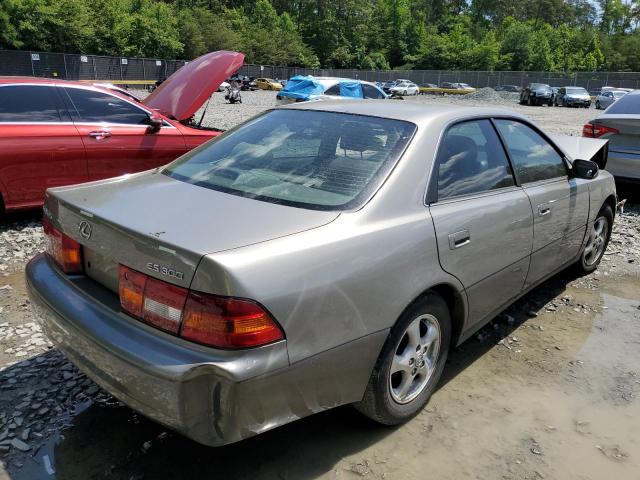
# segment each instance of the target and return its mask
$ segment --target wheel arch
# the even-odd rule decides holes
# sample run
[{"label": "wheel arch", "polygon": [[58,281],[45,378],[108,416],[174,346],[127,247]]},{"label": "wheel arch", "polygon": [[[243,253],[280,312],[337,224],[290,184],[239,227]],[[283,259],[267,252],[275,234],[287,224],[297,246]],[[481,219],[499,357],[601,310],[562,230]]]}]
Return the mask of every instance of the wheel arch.
[{"label": "wheel arch", "polygon": [[456,346],[461,336],[466,318],[467,312],[467,307],[463,292],[450,283],[439,283],[426,289],[412,301],[407,306],[403,311],[403,313],[420,300],[429,294],[434,293],[440,296],[445,302],[449,310],[451,318],[451,347]]},{"label": "wheel arch", "polygon": [[614,217],[615,219],[616,211],[616,204],[617,204],[615,196],[611,193],[605,200],[601,208],[601,209],[605,206],[610,206]]}]

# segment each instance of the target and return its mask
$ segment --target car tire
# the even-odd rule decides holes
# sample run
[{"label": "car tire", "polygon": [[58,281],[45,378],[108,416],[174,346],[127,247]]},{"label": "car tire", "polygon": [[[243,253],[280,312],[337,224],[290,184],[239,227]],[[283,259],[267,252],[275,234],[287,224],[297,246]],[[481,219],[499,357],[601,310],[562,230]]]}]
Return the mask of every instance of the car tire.
[{"label": "car tire", "polygon": [[596,101],[595,106],[596,109],[599,110],[600,110],[600,105],[599,101]]},{"label": "car tire", "polygon": [[528,100],[528,104],[529,106],[533,106],[534,104],[534,103],[531,97],[529,95]]},{"label": "car tire", "polygon": [[609,205],[606,205],[601,208],[594,221],[590,222],[587,233],[588,237],[587,242],[580,255],[577,265],[578,271],[582,274],[587,274],[596,270],[603,257],[610,240],[614,217],[613,211]]},{"label": "car tire", "polygon": [[[391,330],[372,373],[362,400],[354,405],[358,411],[377,422],[386,425],[396,425],[407,421],[417,414],[425,406],[435,389],[442,374],[447,357],[451,338],[451,323],[449,310],[446,303],[439,295],[430,292],[412,304],[402,315]],[[401,361],[402,357],[406,358],[406,362]]]}]

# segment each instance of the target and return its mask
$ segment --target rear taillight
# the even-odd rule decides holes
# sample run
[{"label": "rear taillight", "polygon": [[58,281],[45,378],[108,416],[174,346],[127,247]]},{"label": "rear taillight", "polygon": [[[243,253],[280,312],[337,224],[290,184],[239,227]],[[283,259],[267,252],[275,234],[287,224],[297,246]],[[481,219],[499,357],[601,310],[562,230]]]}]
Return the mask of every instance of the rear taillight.
[{"label": "rear taillight", "polygon": [[66,235],[54,227],[48,218],[44,217],[42,222],[45,235],[46,252],[58,265],[67,274],[83,273],[82,254],[81,245],[76,241]]},{"label": "rear taillight", "polygon": [[181,332],[182,337],[199,343],[226,348],[244,348],[267,344],[284,338],[282,332],[270,315],[258,304],[244,299],[228,298],[199,293],[191,292],[186,304]]},{"label": "rear taillight", "polygon": [[608,133],[617,134],[620,132],[617,129],[597,124],[587,123],[583,126],[582,137],[598,138]]},{"label": "rear taillight", "polygon": [[119,293],[121,306],[123,310],[147,323],[165,331],[176,334],[179,330],[183,309],[187,296],[188,290],[153,278],[124,266],[119,265]]},{"label": "rear taillight", "polygon": [[205,345],[223,348],[246,348],[264,345],[284,338],[281,329],[265,310],[258,304],[248,300],[216,296],[192,291],[156,279],[121,265],[119,269],[119,290],[121,307],[126,312],[155,327],[174,334],[179,334],[182,338]]}]

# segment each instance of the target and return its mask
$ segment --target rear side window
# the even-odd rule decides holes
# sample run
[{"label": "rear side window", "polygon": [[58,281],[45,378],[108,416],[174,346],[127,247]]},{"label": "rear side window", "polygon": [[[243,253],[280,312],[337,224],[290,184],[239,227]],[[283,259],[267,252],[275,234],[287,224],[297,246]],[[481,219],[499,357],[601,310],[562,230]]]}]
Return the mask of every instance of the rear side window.
[{"label": "rear side window", "polygon": [[371,99],[381,99],[385,98],[385,95],[379,90],[375,87],[371,85],[366,84],[362,83],[362,89],[364,98]]},{"label": "rear side window", "polygon": [[502,119],[497,119],[496,125],[505,142],[519,179],[523,183],[529,183],[566,176],[568,171],[561,156],[553,146],[532,128],[517,121]]},{"label": "rear side window", "polygon": [[640,114],[640,94],[627,94],[620,98],[607,109],[606,114]]},{"label": "rear side window", "polygon": [[340,96],[340,86],[341,85],[337,84],[328,89],[323,93],[326,95],[331,95]]},{"label": "rear side window", "polygon": [[103,123],[145,125],[149,125],[149,116],[145,111],[118,97],[97,91],[77,88],[65,88],[64,90],[68,95],[71,101],[73,108],[70,109],[73,117],[77,122],[96,123]]},{"label": "rear side window", "polygon": [[168,166],[162,173],[173,178],[207,188],[254,199],[304,208],[323,210],[339,210],[356,207],[374,191],[386,177],[397,161],[415,131],[415,125],[404,121],[331,112],[295,110],[273,110],[254,119],[187,154]]},{"label": "rear side window", "polygon": [[57,91],[53,86],[18,85],[14,86],[6,86],[0,87],[0,122],[6,123],[21,122],[60,122],[62,121],[58,107],[60,103]]},{"label": "rear side window", "polygon": [[457,124],[448,129],[438,151],[437,162],[437,178],[438,200],[463,195],[478,193],[515,185],[515,181],[504,150],[489,120],[475,120]]}]

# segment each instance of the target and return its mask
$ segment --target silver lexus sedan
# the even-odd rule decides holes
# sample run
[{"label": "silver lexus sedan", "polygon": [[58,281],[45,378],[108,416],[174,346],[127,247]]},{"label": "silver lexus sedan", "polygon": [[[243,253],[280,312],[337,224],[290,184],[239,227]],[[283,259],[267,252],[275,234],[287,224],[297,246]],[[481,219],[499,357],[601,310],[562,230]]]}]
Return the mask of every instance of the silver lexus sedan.
[{"label": "silver lexus sedan", "polygon": [[614,219],[615,193],[613,178],[605,171],[606,141],[582,138],[552,139],[524,117],[501,110],[460,107],[427,107],[409,102],[308,102],[268,111],[196,149],[163,168],[108,180],[48,190],[44,212],[47,252],[32,259],[25,271],[31,298],[47,335],[71,361],[109,392],[139,412],[201,443],[217,446],[235,442],[320,411],[348,403],[381,424],[398,424],[412,418],[427,402],[441,376],[448,353],[516,299],[558,271],[572,265],[586,273],[596,269],[606,248]]}]

